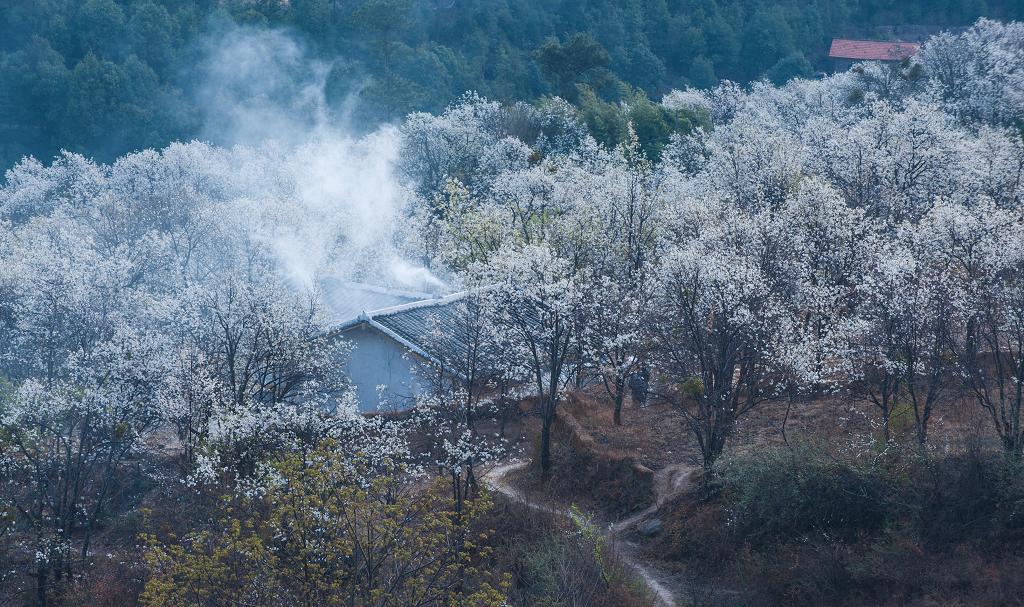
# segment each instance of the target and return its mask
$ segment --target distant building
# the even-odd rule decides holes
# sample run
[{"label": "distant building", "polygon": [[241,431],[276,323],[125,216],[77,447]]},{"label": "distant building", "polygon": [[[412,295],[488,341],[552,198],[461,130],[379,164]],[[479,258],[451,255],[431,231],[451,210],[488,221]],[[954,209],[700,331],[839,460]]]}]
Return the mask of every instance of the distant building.
[{"label": "distant building", "polygon": [[837,38],[832,41],[829,53],[829,57],[837,69],[848,69],[853,63],[864,61],[880,61],[897,62],[905,60],[916,54],[921,46],[917,43],[900,41],[880,41],[841,39]]},{"label": "distant building", "polygon": [[425,298],[410,300],[411,293],[352,283],[337,283],[336,287],[344,293],[325,293],[325,299],[334,301],[339,308],[352,311],[352,305],[357,302],[368,307],[385,302],[398,304],[371,310],[363,309],[336,325],[331,333],[350,342],[352,347],[345,362],[345,371],[355,387],[361,412],[404,409],[412,405],[414,399],[426,389],[417,375],[424,365],[457,359],[469,347],[464,338],[463,321],[458,304],[468,293],[464,292],[441,297],[425,294]]}]

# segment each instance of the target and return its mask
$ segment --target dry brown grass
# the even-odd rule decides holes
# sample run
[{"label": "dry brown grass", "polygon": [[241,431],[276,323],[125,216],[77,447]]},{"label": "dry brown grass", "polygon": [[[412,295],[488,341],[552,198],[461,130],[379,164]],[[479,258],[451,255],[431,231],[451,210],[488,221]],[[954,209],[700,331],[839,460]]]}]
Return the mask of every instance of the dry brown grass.
[{"label": "dry brown grass", "polygon": [[533,456],[533,465],[512,475],[515,485],[535,499],[553,499],[559,502],[576,504],[601,515],[611,521],[647,507],[653,500],[654,471],[643,463],[640,457],[624,449],[617,448],[604,439],[594,436],[590,431],[594,420],[586,415],[585,404],[577,404],[577,397],[571,395],[568,402],[562,403],[552,428],[552,451],[553,465],[549,479],[542,479],[534,451],[539,449],[538,429],[527,423],[524,427],[528,442],[527,454]]},{"label": "dry brown grass", "polygon": [[[698,490],[672,501],[657,515],[665,521],[662,533],[653,540],[635,535],[631,539],[646,545],[648,556],[682,577],[712,567],[712,585],[693,583],[692,595],[706,605],[830,604],[855,606],[880,605],[1024,605],[1023,543],[1002,533],[997,548],[992,539],[980,542],[958,540],[937,548],[908,531],[891,530],[851,542],[826,537],[754,550],[725,536],[729,516],[722,503],[708,503]],[[641,409],[626,401],[622,426],[613,425],[611,403],[599,388],[571,395],[560,407],[574,419],[595,448],[572,434],[555,434],[555,478],[563,486],[537,484],[534,471],[526,471],[520,480],[539,492],[599,509],[610,518],[629,510],[628,495],[607,488],[615,483],[596,483],[587,481],[594,456],[620,461],[631,456],[654,471],[672,463],[699,463],[697,451],[680,413],[667,404],[655,402]],[[870,403],[850,395],[831,395],[765,403],[741,420],[727,444],[726,458],[785,443],[816,443],[837,454],[880,443],[879,412]],[[933,458],[961,458],[970,452],[993,452],[999,449],[988,415],[964,392],[952,394],[934,413],[929,428],[929,448]],[[915,453],[913,410],[898,410],[891,421],[892,435],[908,454]],[[939,481],[937,492],[953,481]],[[527,431],[527,440],[536,442],[536,435]]]},{"label": "dry brown grass", "polygon": [[645,466],[655,471],[669,464],[681,462],[697,462],[698,452],[694,447],[692,438],[684,428],[682,415],[667,403],[653,401],[645,407],[639,407],[628,399],[624,406],[621,427],[613,424],[613,406],[607,395],[599,387],[590,390],[574,393],[560,406],[577,420],[582,428],[607,452],[621,457],[632,456]]},{"label": "dry brown grass", "polygon": [[529,607],[539,605],[555,607],[650,607],[652,601],[645,588],[630,569],[598,533],[582,533],[566,517],[556,516],[507,500],[500,500],[482,523],[495,531],[490,541],[492,568],[510,573],[509,604],[518,607]]}]

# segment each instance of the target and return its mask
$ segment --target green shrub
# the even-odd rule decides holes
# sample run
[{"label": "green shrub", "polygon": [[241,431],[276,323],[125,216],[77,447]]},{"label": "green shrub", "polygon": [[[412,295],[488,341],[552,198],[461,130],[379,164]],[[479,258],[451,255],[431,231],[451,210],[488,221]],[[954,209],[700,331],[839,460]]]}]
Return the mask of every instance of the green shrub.
[{"label": "green shrub", "polygon": [[[685,562],[694,596],[707,595],[706,605],[910,605],[921,607],[943,604],[991,606],[1019,604],[1024,588],[1024,463],[1008,459],[1000,452],[933,453],[892,448],[863,459],[831,453],[826,444],[801,444],[768,448],[723,459],[715,469],[709,492],[696,491],[675,500],[664,514],[666,531],[660,540],[661,553]],[[730,588],[728,596],[717,596],[716,588]]]},{"label": "green shrub", "polygon": [[812,534],[821,534],[849,540],[880,529],[885,525],[887,510],[884,481],[878,471],[866,466],[835,460],[809,444],[772,448],[724,460],[716,469],[716,483],[726,502],[729,523],[734,533],[754,546]]},{"label": "green shrub", "polygon": [[909,525],[926,542],[936,547],[983,536],[1003,536],[1024,531],[1024,467],[1021,462],[1007,459],[1001,454],[970,451],[963,454],[944,456],[919,456],[907,462],[907,468],[901,476],[891,481],[907,516]]}]

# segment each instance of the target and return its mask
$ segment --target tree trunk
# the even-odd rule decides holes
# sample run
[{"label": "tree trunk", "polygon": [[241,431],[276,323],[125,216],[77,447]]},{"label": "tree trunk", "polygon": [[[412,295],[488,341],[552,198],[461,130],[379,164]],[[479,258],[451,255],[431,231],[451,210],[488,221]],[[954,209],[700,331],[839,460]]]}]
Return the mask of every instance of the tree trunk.
[{"label": "tree trunk", "polygon": [[540,461],[542,478],[548,478],[551,465],[551,454],[550,450],[551,430],[553,419],[553,415],[545,412],[542,422],[541,445]]},{"label": "tree trunk", "polygon": [[475,475],[475,469],[472,458],[470,459],[466,467],[466,474],[465,485],[463,493],[467,496],[476,497],[478,493],[478,484]]},{"label": "tree trunk", "polygon": [[47,603],[47,593],[46,589],[47,583],[47,571],[44,566],[40,566],[37,570],[36,579],[37,577],[37,589],[36,587],[37,603],[38,607],[46,607]]},{"label": "tree trunk", "polygon": [[1008,432],[1003,438],[1004,451],[1008,459],[1015,460],[1021,459],[1023,449],[1022,448],[1022,442],[1019,437],[1014,436]]},{"label": "tree trunk", "polygon": [[617,427],[622,425],[622,410],[624,398],[625,380],[622,376],[617,376],[615,382],[614,407],[614,423]]},{"label": "tree trunk", "polygon": [[455,515],[461,515],[463,508],[463,497],[459,475],[453,472],[450,473],[452,481],[453,495],[455,499]]},{"label": "tree trunk", "polygon": [[703,467],[710,477],[711,470],[723,452],[725,444],[725,437],[716,434],[708,437],[707,448],[703,456]]},{"label": "tree trunk", "polygon": [[926,444],[928,427],[929,415],[926,413],[919,418],[917,425],[917,439],[920,446],[922,447]]},{"label": "tree trunk", "polygon": [[791,394],[787,400],[787,405],[782,422],[781,429],[781,434],[784,444],[788,446],[788,438],[786,433],[786,429],[792,406],[793,402],[793,398]]}]

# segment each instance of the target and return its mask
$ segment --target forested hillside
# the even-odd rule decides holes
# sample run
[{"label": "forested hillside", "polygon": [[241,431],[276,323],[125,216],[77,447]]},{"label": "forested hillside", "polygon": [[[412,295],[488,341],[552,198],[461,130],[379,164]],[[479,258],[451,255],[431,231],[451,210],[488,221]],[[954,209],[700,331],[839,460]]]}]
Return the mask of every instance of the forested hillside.
[{"label": "forested hillside", "polygon": [[[589,133],[594,116],[564,100],[502,102],[467,93],[440,113],[415,112],[358,138],[328,129],[318,60],[274,32],[225,30],[206,67],[232,86],[209,96],[201,114],[238,141],[294,131],[292,140],[225,146],[191,140],[99,161],[74,153],[14,164],[0,189],[0,600],[1,605],[210,606],[358,605],[362,607],[628,607],[659,605],[1014,605],[1024,591],[1024,23],[980,20],[963,32],[934,35],[906,64],[863,63],[828,77],[671,90],[658,104],[631,102],[622,145],[603,145]],[[365,416],[347,363],[366,353],[328,313],[320,278],[424,292],[424,284],[460,293],[401,306],[424,314],[416,346],[420,389]],[[640,117],[678,120],[677,133],[644,139]],[[124,113],[115,124],[143,128],[143,119]],[[608,512],[634,516],[613,525],[599,517]],[[69,103],[109,97],[69,95]]]},{"label": "forested hillside", "polygon": [[239,25],[288,29],[306,53],[320,61],[314,76],[325,79],[327,101],[334,122],[367,126],[420,110],[439,112],[468,89],[498,101],[528,101],[555,94],[600,113],[600,102],[634,99],[639,92],[655,99],[671,88],[714,86],[722,78],[744,83],[766,77],[779,83],[793,76],[808,76],[827,67],[824,59],[830,37],[841,35],[886,35],[879,27],[919,25],[915,32],[933,33],[936,27],[965,26],[979,17],[1024,18],[1022,0],[782,0],[487,0],[40,0],[31,2],[4,2],[0,8],[0,166],[9,166],[26,154],[49,159],[62,148],[107,161],[123,153],[198,136],[220,142],[209,129],[207,83],[221,75],[210,66],[211,49]]}]

